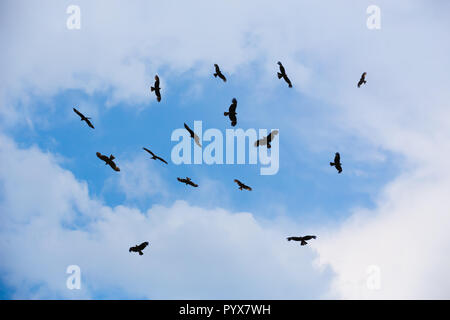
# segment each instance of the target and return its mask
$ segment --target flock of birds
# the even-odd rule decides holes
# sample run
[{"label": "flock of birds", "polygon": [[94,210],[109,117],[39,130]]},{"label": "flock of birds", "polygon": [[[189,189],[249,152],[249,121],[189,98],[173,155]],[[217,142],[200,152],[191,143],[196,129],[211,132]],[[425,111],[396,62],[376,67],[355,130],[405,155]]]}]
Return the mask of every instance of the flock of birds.
[{"label": "flock of birds", "polygon": [[[230,120],[233,127],[237,124],[236,110],[237,106],[237,99],[233,98],[230,106],[227,112],[224,112],[224,116],[227,116]],[[273,130],[269,135],[260,139],[255,142],[255,147],[264,146],[271,149],[271,142],[278,133],[278,130]],[[113,170],[118,172],[121,170],[114,161],[115,157],[111,154],[109,157],[98,152],[96,154],[99,159],[105,162],[105,165],[109,165]],[[284,67],[281,62],[277,62],[280,71],[277,74],[278,79],[282,79],[287,83],[289,88],[293,87],[292,83],[287,75]],[[159,103],[161,100],[161,94],[160,79],[156,74],[154,85],[150,87],[150,91],[155,93],[156,98]],[[316,235],[305,235],[307,236],[293,237],[288,237],[287,241],[299,241],[302,246],[306,245],[308,240],[316,239]],[[137,252],[141,255],[143,255],[143,251],[150,243],[146,241],[138,245],[129,248],[129,252]],[[339,152],[335,152],[334,162],[330,162],[330,166],[334,166],[340,174],[342,171],[342,165],[340,161],[340,156]],[[185,129],[189,132],[190,136],[199,147],[202,147],[198,136],[185,122],[184,124]],[[85,121],[90,128],[94,129],[94,127],[90,120],[91,118],[85,116],[75,108],[73,108],[74,112],[81,118],[81,121]],[[183,178],[178,177],[177,180],[181,183],[194,187],[198,187],[198,184],[194,183],[189,177]],[[215,70],[214,77],[219,77],[224,82],[228,81],[217,64],[214,64]],[[168,162],[155,154],[147,148],[143,147],[143,150],[147,152],[151,155],[151,159],[160,161],[168,165]],[[251,187],[235,178],[234,181],[238,186],[239,190],[245,190],[252,191]],[[367,82],[365,79],[367,73],[365,71],[357,84],[358,89]]]}]

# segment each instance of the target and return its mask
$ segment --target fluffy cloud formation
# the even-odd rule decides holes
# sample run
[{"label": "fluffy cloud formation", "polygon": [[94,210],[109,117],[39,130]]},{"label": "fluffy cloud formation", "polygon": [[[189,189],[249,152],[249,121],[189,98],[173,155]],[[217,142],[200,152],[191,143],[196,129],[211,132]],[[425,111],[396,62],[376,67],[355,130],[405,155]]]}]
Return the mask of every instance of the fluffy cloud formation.
[{"label": "fluffy cloud formation", "polygon": [[[401,177],[386,187],[376,210],[357,210],[343,225],[336,229],[325,229],[321,231],[322,241],[316,246],[320,256],[320,264],[331,265],[336,274],[331,291],[343,298],[352,299],[448,299],[450,292],[450,281],[446,274],[450,266],[450,259],[446,253],[450,250],[450,244],[448,232],[450,225],[449,205],[450,175],[438,171],[425,175],[416,174]],[[379,287],[371,285],[371,281],[379,281]],[[370,268],[374,265],[378,271]]]},{"label": "fluffy cloud formation", "polygon": [[124,161],[121,165],[121,172],[124,174],[117,175],[111,180],[111,184],[117,184],[124,194],[126,195],[127,199],[144,199],[156,194],[160,194],[163,196],[167,196],[167,185],[161,176],[158,172],[158,165],[164,166],[164,164],[157,163],[156,164],[147,156],[141,155],[135,156],[132,160]]},{"label": "fluffy cloud formation", "polygon": [[[206,210],[179,200],[169,207],[155,206],[145,212],[123,206],[108,207],[98,199],[90,199],[85,183],[79,181],[69,172],[61,168],[54,156],[41,152],[38,148],[20,149],[8,138],[0,135],[0,183],[4,192],[0,204],[1,219],[0,248],[1,255],[0,266],[3,282],[13,289],[15,298],[161,298],[202,299],[239,298],[319,298],[326,293],[331,273],[313,263],[316,256],[312,250],[285,241],[286,232],[303,229],[280,222],[259,222],[250,212],[231,213],[222,209]],[[82,278],[81,291],[66,289],[66,268],[70,265],[80,265]],[[144,241],[151,242],[143,257],[128,253],[128,248]]]},{"label": "fluffy cloud formation", "polygon": [[[220,1],[212,3],[200,0],[186,2],[172,1],[157,4],[147,1],[137,1],[124,5],[119,1],[76,1],[81,10],[81,30],[69,30],[66,26],[68,3],[11,1],[3,3],[2,27],[0,34],[8,50],[3,52],[1,61],[3,86],[0,93],[4,104],[0,111],[6,119],[5,123],[21,121],[34,115],[33,102],[35,98],[45,98],[67,89],[79,89],[89,94],[99,93],[108,95],[107,106],[122,103],[129,105],[140,105],[150,103],[148,90],[155,73],[161,74],[162,86],[168,94],[171,89],[165,79],[179,76],[188,70],[196,76],[211,77],[212,63],[218,63],[231,76],[237,73],[249,82],[251,75],[248,66],[253,63],[261,64],[266,76],[273,75],[276,70],[276,61],[282,60],[288,68],[296,89],[302,90],[311,86],[312,71],[299,57],[303,55],[314,62],[335,51],[340,44],[335,41],[336,32],[347,32],[351,26],[346,23],[350,17],[360,16],[361,23],[365,26],[365,7],[353,8],[343,14],[342,5],[331,1],[324,6],[316,6],[307,1],[286,1],[280,4],[269,1]],[[334,28],[325,28],[323,23],[317,24],[317,16],[321,18]],[[277,27],[266,21],[269,16]],[[304,35],[299,41],[298,34]],[[320,37],[316,36],[320,28]]]}]

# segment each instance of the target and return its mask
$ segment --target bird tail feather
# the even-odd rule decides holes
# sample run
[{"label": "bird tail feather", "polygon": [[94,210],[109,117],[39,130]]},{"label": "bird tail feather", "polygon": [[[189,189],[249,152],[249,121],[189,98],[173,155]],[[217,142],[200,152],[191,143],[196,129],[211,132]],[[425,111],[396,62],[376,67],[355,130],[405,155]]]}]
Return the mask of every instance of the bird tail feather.
[{"label": "bird tail feather", "polygon": [[280,72],[277,72],[278,79],[281,79],[283,76]]},{"label": "bird tail feather", "polygon": [[139,251],[139,255],[143,255],[143,252],[141,251]]},{"label": "bird tail feather", "polygon": [[229,112],[224,112],[224,116],[228,116],[229,114]]},{"label": "bird tail feather", "polygon": [[216,73],[214,73],[214,77],[217,77],[219,75]]},{"label": "bird tail feather", "polygon": [[334,166],[335,164],[336,163],[330,162],[330,166]]},{"label": "bird tail feather", "polygon": [[302,246],[306,245],[308,243],[306,241],[302,240],[301,243]]},{"label": "bird tail feather", "polygon": [[155,91],[155,88],[153,87],[151,87],[151,92]]}]

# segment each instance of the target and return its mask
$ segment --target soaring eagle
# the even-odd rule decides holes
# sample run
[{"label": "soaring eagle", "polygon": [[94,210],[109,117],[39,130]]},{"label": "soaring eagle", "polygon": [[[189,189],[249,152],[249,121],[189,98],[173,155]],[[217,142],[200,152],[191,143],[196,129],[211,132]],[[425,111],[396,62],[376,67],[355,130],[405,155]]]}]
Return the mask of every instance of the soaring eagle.
[{"label": "soaring eagle", "polygon": [[129,252],[137,252],[140,254],[138,255],[143,255],[143,252],[142,252],[149,244],[149,242],[144,242],[139,245],[134,246],[129,248]]},{"label": "soaring eagle", "polygon": [[280,71],[281,72],[277,72],[278,79],[279,79],[283,78],[286,82],[290,88],[292,88],[292,84],[285,71],[285,69],[281,62],[278,62],[279,67]]},{"label": "soaring eagle", "polygon": [[338,173],[340,173],[342,172],[342,168],[341,164],[342,165],[340,161],[340,156],[339,152],[336,152],[335,155],[334,162],[330,162],[330,166],[335,166],[335,167],[338,171]]},{"label": "soaring eagle", "polygon": [[279,133],[278,130],[273,130],[268,136],[263,138],[256,141],[255,144],[256,147],[261,146],[267,145],[267,148],[271,148],[271,144],[270,144],[274,137]]},{"label": "soaring eagle", "polygon": [[316,236],[314,235],[306,235],[308,236],[298,237],[288,237],[287,240],[289,241],[293,240],[294,241],[301,241],[301,245],[303,246],[307,244],[306,240],[307,241],[312,239],[316,239]]},{"label": "soaring eagle", "polygon": [[232,104],[230,105],[229,110],[228,112],[224,112],[224,116],[228,116],[231,121],[231,125],[234,126],[237,124],[236,112],[237,102],[236,98],[233,98],[232,100]]},{"label": "soaring eagle", "polygon": [[153,92],[154,91],[157,98],[157,101],[160,102],[161,100],[160,85],[160,81],[158,75],[155,75],[155,79],[154,86],[151,86],[151,92]]},{"label": "soaring eagle", "polygon": [[214,77],[220,76],[218,77],[220,78],[225,82],[227,81],[225,76],[222,73],[218,65],[214,63],[215,69]]},{"label": "soaring eagle", "polygon": [[365,71],[361,76],[361,77],[357,85],[358,89],[362,84],[366,84],[367,80],[366,82],[365,78],[367,74]]},{"label": "soaring eagle", "polygon": [[195,143],[200,147],[202,147],[200,143],[200,139],[196,133],[195,135],[195,132],[191,129],[189,127],[185,122],[184,125],[184,126],[189,133],[190,133],[190,137],[194,139]]},{"label": "soaring eagle", "polygon": [[235,179],[234,182],[236,182],[238,184],[239,188],[239,190],[243,190],[243,189],[247,190],[252,191],[252,188],[246,185],[237,179]]},{"label": "soaring eagle", "polygon": [[94,129],[94,125],[93,127],[92,123],[88,120],[92,118],[86,117],[80,112],[75,108],[73,108],[73,110],[76,114],[80,116],[81,120],[81,121],[85,121],[88,125],[90,127]]},{"label": "soaring eagle", "polygon": [[105,161],[105,165],[110,165],[111,168],[116,171],[120,171],[120,168],[116,166],[115,162],[113,160],[116,158],[112,155],[110,155],[110,157],[103,155],[99,152],[96,153],[96,154],[98,158],[104,161]]},{"label": "soaring eagle", "polygon": [[152,159],[155,160],[159,160],[165,163],[166,164],[168,164],[164,159],[156,155],[151,151],[148,149],[144,147],[143,146],[143,150],[144,150],[151,154],[152,156],[151,160]]},{"label": "soaring eagle", "polygon": [[177,179],[178,181],[186,184],[186,185],[190,185],[194,187],[198,187],[198,185],[193,182],[189,177],[186,177],[186,179],[180,178],[178,177]]}]

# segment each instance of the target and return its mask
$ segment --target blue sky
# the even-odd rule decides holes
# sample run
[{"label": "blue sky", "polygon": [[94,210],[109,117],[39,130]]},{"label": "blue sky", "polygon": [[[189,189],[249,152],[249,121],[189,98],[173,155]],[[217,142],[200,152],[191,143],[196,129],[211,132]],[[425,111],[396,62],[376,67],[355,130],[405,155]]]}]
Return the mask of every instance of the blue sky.
[{"label": "blue sky", "polygon": [[[4,71],[0,93],[0,143],[2,167],[0,174],[0,218],[0,299],[52,299],[91,298],[96,299],[257,298],[448,298],[450,284],[445,279],[441,290],[434,290],[423,271],[428,267],[441,281],[450,262],[436,259],[448,246],[445,190],[450,183],[445,164],[448,106],[447,75],[449,46],[441,43],[449,24],[441,12],[448,6],[440,1],[428,6],[420,1],[379,2],[382,29],[370,30],[366,27],[368,1],[312,4],[307,1],[283,1],[278,5],[269,2],[242,4],[236,1],[212,3],[200,0],[188,5],[169,1],[164,4],[74,1],[38,6],[20,1],[2,2],[2,38],[7,49],[0,56]],[[176,165],[171,162],[171,132],[197,120],[203,121],[203,131],[213,127],[223,132],[231,126],[224,114],[234,96],[238,99],[238,128],[279,129],[280,169],[276,175],[260,176],[259,165]],[[65,268],[72,263],[82,267],[82,290],[67,290]],[[66,30],[66,9],[71,3],[81,6],[81,30]],[[383,287],[370,291],[365,284],[368,265],[380,266]],[[428,245],[413,248],[403,239],[413,239],[424,226],[435,235]],[[285,241],[285,236],[316,233],[318,239],[305,248]],[[115,172],[96,158],[95,152],[114,155],[121,172]],[[282,61],[294,85],[292,89],[276,77],[277,61]],[[162,100],[159,104],[149,90],[155,74],[161,77]],[[143,257],[128,254],[128,247],[143,241],[151,242]],[[340,175],[328,164],[339,150],[344,170]],[[152,160],[141,148],[145,146],[169,161],[169,166]],[[72,110],[73,106],[91,118],[96,129],[90,129]],[[201,186],[197,190],[180,184],[175,177],[190,177]],[[212,76],[217,62],[228,79],[226,84]],[[253,188],[252,192],[240,192],[233,181],[236,177]],[[363,71],[368,71],[368,84],[358,89],[355,85]],[[413,267],[421,254],[430,264]],[[22,248],[19,253],[11,249],[12,242]],[[216,22],[219,16],[229,24]]]}]

